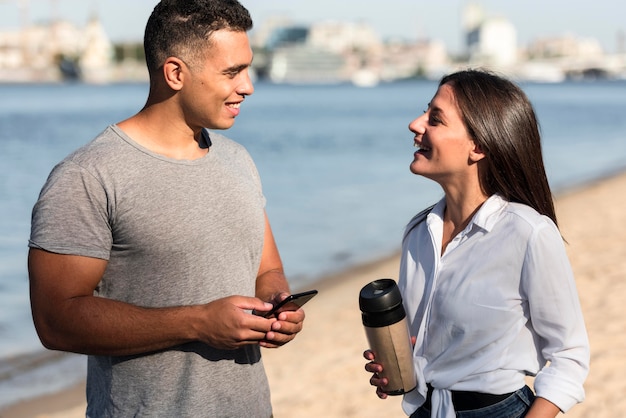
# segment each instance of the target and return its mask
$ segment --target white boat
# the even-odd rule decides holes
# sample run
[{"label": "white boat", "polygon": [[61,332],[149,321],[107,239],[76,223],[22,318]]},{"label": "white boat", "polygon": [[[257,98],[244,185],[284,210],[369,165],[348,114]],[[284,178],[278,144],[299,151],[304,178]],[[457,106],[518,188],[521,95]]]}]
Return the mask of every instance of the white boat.
[{"label": "white boat", "polygon": [[353,84],[359,87],[373,87],[379,84],[380,80],[379,76],[374,72],[370,70],[366,69],[360,69],[354,73],[351,80]]}]

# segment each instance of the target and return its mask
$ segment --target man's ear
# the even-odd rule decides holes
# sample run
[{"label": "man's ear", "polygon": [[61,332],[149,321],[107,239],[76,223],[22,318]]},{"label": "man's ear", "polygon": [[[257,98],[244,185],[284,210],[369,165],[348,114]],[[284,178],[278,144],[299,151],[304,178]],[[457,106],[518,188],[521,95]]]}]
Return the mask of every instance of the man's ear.
[{"label": "man's ear", "polygon": [[474,141],[474,146],[472,150],[471,149],[469,158],[471,162],[475,163],[485,158],[485,154],[481,146],[475,142]]},{"label": "man's ear", "polygon": [[188,69],[183,61],[178,58],[174,57],[168,57],[165,61],[163,67],[163,72],[164,80],[172,90],[178,90],[182,89],[185,74]]}]

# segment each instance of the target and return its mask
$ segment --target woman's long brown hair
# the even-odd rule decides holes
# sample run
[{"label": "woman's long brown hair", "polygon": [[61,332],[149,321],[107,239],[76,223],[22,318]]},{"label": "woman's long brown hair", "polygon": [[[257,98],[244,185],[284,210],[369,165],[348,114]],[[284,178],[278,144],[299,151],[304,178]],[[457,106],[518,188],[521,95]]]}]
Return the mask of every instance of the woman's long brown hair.
[{"label": "woman's long brown hair", "polygon": [[479,172],[481,185],[488,196],[497,193],[509,201],[526,204],[540,213],[549,217],[558,225],[555,212],[553,198],[544,168],[539,127],[534,110],[525,93],[516,85],[510,81],[491,73],[480,70],[465,70],[445,76],[439,85],[449,84],[452,88],[465,125],[470,135],[483,150],[486,156],[479,165]]}]

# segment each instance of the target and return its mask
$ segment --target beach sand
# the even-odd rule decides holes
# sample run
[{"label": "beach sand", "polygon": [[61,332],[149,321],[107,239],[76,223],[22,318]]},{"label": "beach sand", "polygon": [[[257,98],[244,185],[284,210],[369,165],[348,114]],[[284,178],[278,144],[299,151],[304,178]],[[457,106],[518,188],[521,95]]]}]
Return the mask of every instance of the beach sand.
[{"label": "beach sand", "polygon": [[[403,417],[399,397],[391,397],[384,401],[377,398],[368,382],[369,374],[364,371],[365,361],[361,354],[367,347],[358,306],[358,294],[361,288],[372,280],[385,277],[397,279],[399,256],[390,257],[327,278],[318,284],[319,295],[305,306],[307,317],[305,328],[294,341],[278,350],[263,350],[263,357],[272,391],[275,418],[328,417],[332,418]],[[591,371],[585,384],[587,399],[566,413],[568,417],[612,418],[622,416],[626,410],[626,338],[622,335],[626,327],[626,316],[623,305],[626,298],[626,173],[594,182],[558,195],[556,203],[560,225],[574,271],[591,344]],[[84,384],[60,393],[27,401],[0,412],[1,418],[71,418],[84,416]]]}]

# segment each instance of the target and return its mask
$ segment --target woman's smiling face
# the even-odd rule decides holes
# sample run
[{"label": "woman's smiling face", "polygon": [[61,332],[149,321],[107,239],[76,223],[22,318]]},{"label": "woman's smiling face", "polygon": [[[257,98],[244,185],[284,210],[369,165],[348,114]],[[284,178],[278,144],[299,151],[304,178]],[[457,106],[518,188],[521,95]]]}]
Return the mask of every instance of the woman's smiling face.
[{"label": "woman's smiling face", "polygon": [[472,164],[472,153],[476,147],[465,126],[455,99],[453,88],[448,84],[443,84],[438,90],[424,114],[420,116],[409,124],[409,129],[415,134],[414,145],[419,148],[414,154],[414,158],[409,169],[414,173],[429,178],[442,184],[459,176],[466,176],[475,171],[468,169]]}]

